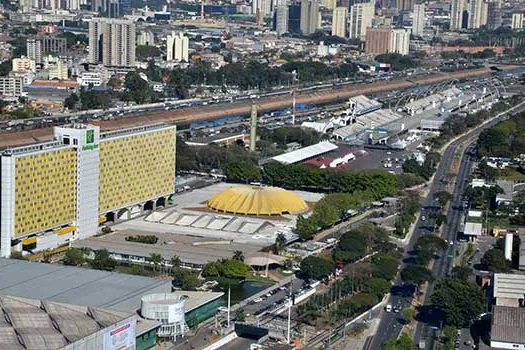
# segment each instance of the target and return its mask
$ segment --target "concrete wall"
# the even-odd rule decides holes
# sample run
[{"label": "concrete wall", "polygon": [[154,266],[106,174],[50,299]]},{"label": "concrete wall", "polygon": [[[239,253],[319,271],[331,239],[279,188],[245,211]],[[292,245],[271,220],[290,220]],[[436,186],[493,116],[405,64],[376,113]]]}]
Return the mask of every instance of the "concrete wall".
[{"label": "concrete wall", "polygon": [[525,344],[509,343],[505,342],[491,341],[491,348],[500,349],[506,349],[521,350],[525,350]]},{"label": "concrete wall", "polygon": [[501,306],[515,307],[519,307],[519,299],[509,298],[505,298],[499,297],[497,298],[496,299],[496,305]]}]

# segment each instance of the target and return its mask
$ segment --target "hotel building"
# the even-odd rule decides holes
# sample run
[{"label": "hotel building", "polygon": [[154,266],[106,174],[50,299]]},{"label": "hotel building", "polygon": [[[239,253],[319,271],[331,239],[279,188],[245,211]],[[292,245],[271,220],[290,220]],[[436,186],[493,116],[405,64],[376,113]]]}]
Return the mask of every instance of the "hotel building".
[{"label": "hotel building", "polygon": [[108,220],[128,219],[168,202],[175,191],[175,161],[176,127],[160,124],[132,128],[100,133],[98,126],[77,124],[54,128],[55,141],[4,150],[1,155],[1,178],[0,257],[8,257],[12,251],[28,250],[38,251],[57,247],[76,239],[81,239],[95,235],[100,224]]}]

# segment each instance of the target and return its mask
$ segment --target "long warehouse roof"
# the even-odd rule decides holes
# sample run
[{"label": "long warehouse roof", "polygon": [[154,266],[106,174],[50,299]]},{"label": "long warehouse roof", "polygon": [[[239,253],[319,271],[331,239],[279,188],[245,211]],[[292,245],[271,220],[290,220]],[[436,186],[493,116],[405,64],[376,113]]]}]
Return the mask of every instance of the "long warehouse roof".
[{"label": "long warehouse roof", "polygon": [[140,308],[140,300],[143,295],[155,293],[165,293],[171,291],[171,281],[161,281],[146,277],[127,275],[118,273],[52,264],[48,264],[11,259],[0,259],[0,294],[85,306],[108,308],[119,311],[134,311]]},{"label": "long warehouse roof", "polygon": [[328,141],[323,141],[313,145],[309,146],[290,152],[273,157],[272,159],[280,163],[285,164],[292,164],[297,163],[302,161],[334,150],[338,148],[338,146]]}]

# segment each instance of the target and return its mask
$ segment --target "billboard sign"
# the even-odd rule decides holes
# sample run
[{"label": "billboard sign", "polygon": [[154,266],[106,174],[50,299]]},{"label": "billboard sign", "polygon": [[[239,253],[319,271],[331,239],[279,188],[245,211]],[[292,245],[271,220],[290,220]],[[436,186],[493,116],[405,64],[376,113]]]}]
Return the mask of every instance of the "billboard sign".
[{"label": "billboard sign", "polygon": [[94,139],[94,130],[87,130],[86,133],[86,144],[93,144],[95,140]]},{"label": "billboard sign", "polygon": [[121,325],[112,327],[104,334],[104,346],[103,350],[135,350],[136,346],[136,318]]}]

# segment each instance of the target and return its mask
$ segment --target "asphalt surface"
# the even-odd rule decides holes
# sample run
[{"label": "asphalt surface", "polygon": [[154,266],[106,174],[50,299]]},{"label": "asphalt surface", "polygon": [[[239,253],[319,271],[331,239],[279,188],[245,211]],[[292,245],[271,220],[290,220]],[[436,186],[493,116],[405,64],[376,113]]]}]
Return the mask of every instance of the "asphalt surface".
[{"label": "asphalt surface", "polygon": [[[98,125],[103,131],[132,127],[161,122],[172,123],[180,125],[197,121],[218,119],[223,117],[249,114],[252,103],[250,99],[241,102],[225,103],[166,111],[148,111],[140,112],[135,115],[123,116],[114,116],[109,120],[93,120],[88,122]],[[490,74],[491,70],[487,68],[464,70],[452,72],[441,72],[429,75],[415,77],[411,79],[400,79],[348,85],[338,89],[329,89],[310,92],[298,95],[296,100],[297,104],[319,104],[345,100],[351,97],[363,94],[367,95],[408,88],[420,85],[435,84],[446,81],[473,78]],[[32,125],[30,130],[11,132],[3,132],[0,142],[0,148],[17,146],[52,140],[53,136],[53,127],[36,127]],[[259,113],[274,111],[290,108],[292,103],[290,96],[279,96],[255,100]],[[46,117],[52,121],[48,126],[54,125],[53,117]],[[510,69],[515,66],[506,66],[501,69]],[[63,124],[66,120],[55,123]]]},{"label": "asphalt surface", "polygon": [[[473,156],[475,149],[475,144],[471,143],[467,148],[461,162],[450,208],[447,214],[447,224],[443,232],[441,237],[451,243],[446,251],[438,258],[434,262],[432,271],[435,278],[440,278],[450,274],[453,267],[455,249],[454,242],[456,242],[456,238],[461,218],[462,210],[462,199],[465,187],[472,168],[472,164],[474,160]],[[433,337],[434,331],[440,328],[440,322],[439,317],[436,317],[431,314],[432,310],[423,308],[421,316],[428,320],[426,323],[418,322],[415,330],[414,338],[418,345],[420,340],[425,340],[427,349],[432,349]],[[427,297],[432,294],[435,283],[429,283],[426,293]]]},{"label": "asphalt surface", "polygon": [[[435,223],[430,217],[430,212],[436,210],[438,204],[434,199],[434,194],[445,188],[446,184],[439,180],[444,178],[451,166],[454,159],[454,154],[459,147],[459,143],[455,143],[448,147],[443,156],[435,175],[434,180],[431,184],[426,198],[423,203],[421,213],[416,222],[416,228],[406,248],[401,269],[414,258],[410,253],[413,250],[419,236],[430,233],[429,227],[433,226]],[[382,345],[388,340],[397,338],[402,328],[401,320],[403,315],[392,312],[388,313],[383,311],[381,315],[381,322],[370,344],[370,349],[381,349]],[[412,298],[412,289],[408,286],[404,286],[399,275],[394,282],[396,292],[392,293],[387,303],[402,309],[410,305]]]},{"label": "asphalt surface", "polygon": [[[434,177],[434,181],[430,185],[427,197],[424,201],[421,213],[416,222],[417,228],[406,247],[401,268],[412,258],[410,254],[419,236],[430,233],[428,227],[434,224],[428,219],[429,211],[435,210],[438,205],[434,198],[434,194],[446,188],[447,184],[441,181],[446,176],[454,161],[454,155],[460,146],[478,135],[483,129],[487,128],[508,117],[508,113],[495,120],[481,126],[452,143],[447,147]],[[453,200],[448,213],[446,227],[443,231],[441,237],[451,242],[455,242],[459,220],[461,214],[460,209],[463,190],[471,170],[473,159],[469,154],[474,149],[471,143],[462,159],[456,181]],[[381,321],[369,347],[371,349],[380,349],[385,342],[390,339],[396,339],[399,335],[402,328],[402,314],[382,311]],[[402,308],[408,306],[412,301],[413,297],[409,288],[403,286],[399,274],[395,281],[395,286],[387,303]],[[429,319],[435,321],[426,323],[418,322],[416,328],[414,339],[417,345],[424,338],[426,345],[426,349],[433,349],[432,327],[438,327],[439,318],[429,314]],[[446,252],[435,261],[433,267],[434,276],[439,279],[449,273],[453,266],[455,250],[454,245],[450,245]],[[525,110],[525,103],[521,103],[512,113],[520,112]],[[430,295],[434,284],[430,284],[426,296]]]}]

